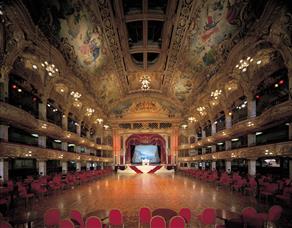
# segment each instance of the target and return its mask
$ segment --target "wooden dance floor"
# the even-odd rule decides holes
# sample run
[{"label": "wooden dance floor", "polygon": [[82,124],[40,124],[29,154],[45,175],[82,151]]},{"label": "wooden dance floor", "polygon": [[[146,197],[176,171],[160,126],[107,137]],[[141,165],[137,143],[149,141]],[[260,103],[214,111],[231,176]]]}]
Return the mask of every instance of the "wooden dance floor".
[{"label": "wooden dance floor", "polygon": [[[126,227],[137,227],[138,221],[138,212],[140,207],[149,207],[153,210],[157,208],[164,207],[172,209],[178,212],[181,207],[189,207],[192,211],[192,227],[198,227],[195,216],[205,208],[208,207],[220,208],[236,212],[240,212],[245,206],[253,206],[260,210],[268,209],[262,205],[257,203],[253,197],[244,196],[239,193],[232,193],[231,191],[223,189],[216,189],[215,185],[201,182],[193,179],[176,174],[164,175],[147,174],[139,175],[118,175],[116,174],[90,183],[75,187],[75,188],[51,195],[29,206],[29,209],[40,211],[41,216],[47,208],[57,207],[61,209],[63,218],[67,217],[71,209],[79,209],[83,215],[87,214],[98,209],[106,209],[117,208],[121,210],[124,216]],[[42,222],[42,218],[33,226],[38,227]]]}]

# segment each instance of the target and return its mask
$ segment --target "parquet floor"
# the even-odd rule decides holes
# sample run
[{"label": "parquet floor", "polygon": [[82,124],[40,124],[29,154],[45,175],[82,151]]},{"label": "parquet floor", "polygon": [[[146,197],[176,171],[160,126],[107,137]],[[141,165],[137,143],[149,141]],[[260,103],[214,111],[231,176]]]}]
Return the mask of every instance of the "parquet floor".
[{"label": "parquet floor", "polygon": [[[252,197],[244,196],[239,193],[233,193],[226,189],[216,189],[215,184],[210,184],[176,174],[158,175],[154,174],[128,175],[121,175],[115,174],[110,176],[55,194],[49,196],[30,205],[28,209],[37,210],[42,215],[47,208],[57,207],[61,209],[63,218],[67,217],[71,209],[79,209],[84,215],[98,209],[104,209],[119,208],[123,213],[125,219],[126,227],[137,227],[138,215],[139,208],[145,206],[151,208],[152,210],[160,207],[164,207],[172,209],[178,212],[181,207],[189,207],[192,211],[192,227],[199,227],[195,217],[206,207],[222,208],[236,212],[240,212],[245,206],[252,206],[261,211],[267,210],[267,206],[260,204]],[[34,225],[34,227],[42,227],[42,217]],[[17,210],[23,210],[22,207]]]}]

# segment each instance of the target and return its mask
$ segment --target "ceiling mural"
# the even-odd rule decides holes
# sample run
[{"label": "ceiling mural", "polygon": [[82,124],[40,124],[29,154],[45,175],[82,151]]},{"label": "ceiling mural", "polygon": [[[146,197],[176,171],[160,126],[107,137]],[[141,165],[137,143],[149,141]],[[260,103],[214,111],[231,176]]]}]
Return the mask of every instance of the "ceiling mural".
[{"label": "ceiling mural", "polygon": [[189,40],[189,47],[190,51],[189,53],[188,60],[194,67],[197,72],[199,72],[214,64],[218,61],[217,56],[220,48],[220,44],[226,40],[229,40],[240,28],[242,23],[241,16],[242,8],[246,6],[246,1],[240,0],[208,0],[203,3],[197,17],[193,20],[190,31]]},{"label": "ceiling mural", "polygon": [[97,89],[97,95],[104,105],[107,106],[114,102],[116,100],[122,95],[121,93],[121,89],[119,88],[119,84],[117,84],[117,79],[115,74],[114,73],[110,73],[108,74],[103,74],[105,75],[101,76],[101,80],[96,82],[95,84],[98,86]]},{"label": "ceiling mural", "polygon": [[106,52],[103,43],[100,28],[92,23],[86,9],[77,3],[73,1],[69,4],[59,10],[60,14],[58,20],[60,24],[60,29],[58,35],[63,42],[67,42],[74,47],[75,53],[77,57],[79,63],[83,68],[92,73],[96,73],[98,69],[104,62]]},{"label": "ceiling mural", "polygon": [[177,71],[176,73],[175,71],[174,79],[173,88],[175,96],[179,101],[184,102],[185,102],[189,95],[191,94],[193,86],[193,82],[191,74],[183,73],[181,71]]}]

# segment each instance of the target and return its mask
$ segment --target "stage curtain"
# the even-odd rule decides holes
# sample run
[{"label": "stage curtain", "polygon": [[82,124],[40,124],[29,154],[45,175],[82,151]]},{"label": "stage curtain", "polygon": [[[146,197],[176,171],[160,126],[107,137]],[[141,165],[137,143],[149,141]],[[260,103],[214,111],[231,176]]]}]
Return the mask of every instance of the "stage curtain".
[{"label": "stage curtain", "polygon": [[166,143],[164,139],[161,135],[157,134],[132,134],[126,141],[126,163],[129,164],[131,163],[131,145],[135,145],[133,146],[140,145],[155,145],[160,146],[161,153],[161,157],[160,157],[162,165],[166,163]]}]

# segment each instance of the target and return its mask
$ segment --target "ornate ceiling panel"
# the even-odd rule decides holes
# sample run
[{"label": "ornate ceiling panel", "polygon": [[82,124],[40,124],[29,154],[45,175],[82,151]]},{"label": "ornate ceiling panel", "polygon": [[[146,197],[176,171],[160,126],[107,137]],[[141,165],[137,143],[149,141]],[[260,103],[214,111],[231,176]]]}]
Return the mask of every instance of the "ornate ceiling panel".
[{"label": "ornate ceiling panel", "polygon": [[[211,79],[219,75],[228,75],[229,81],[232,81],[232,66],[227,64],[230,55],[237,44],[242,43],[249,33],[257,33],[254,23],[259,23],[267,2],[263,0],[256,1],[246,0],[141,0],[132,1],[128,0],[61,0],[47,1],[23,0],[30,13],[34,23],[38,26],[53,45],[58,48],[77,77],[83,81],[88,93],[93,94],[95,100],[102,104],[103,108],[108,114],[121,115],[132,106],[133,102],[139,99],[149,98],[166,108],[171,113],[177,112],[181,113],[195,106],[194,101],[205,91],[205,97],[209,96],[210,89],[217,89]],[[141,77],[146,75],[150,77],[150,89],[146,92],[141,90]],[[230,88],[224,84],[226,80],[222,80],[221,87]]]}]

